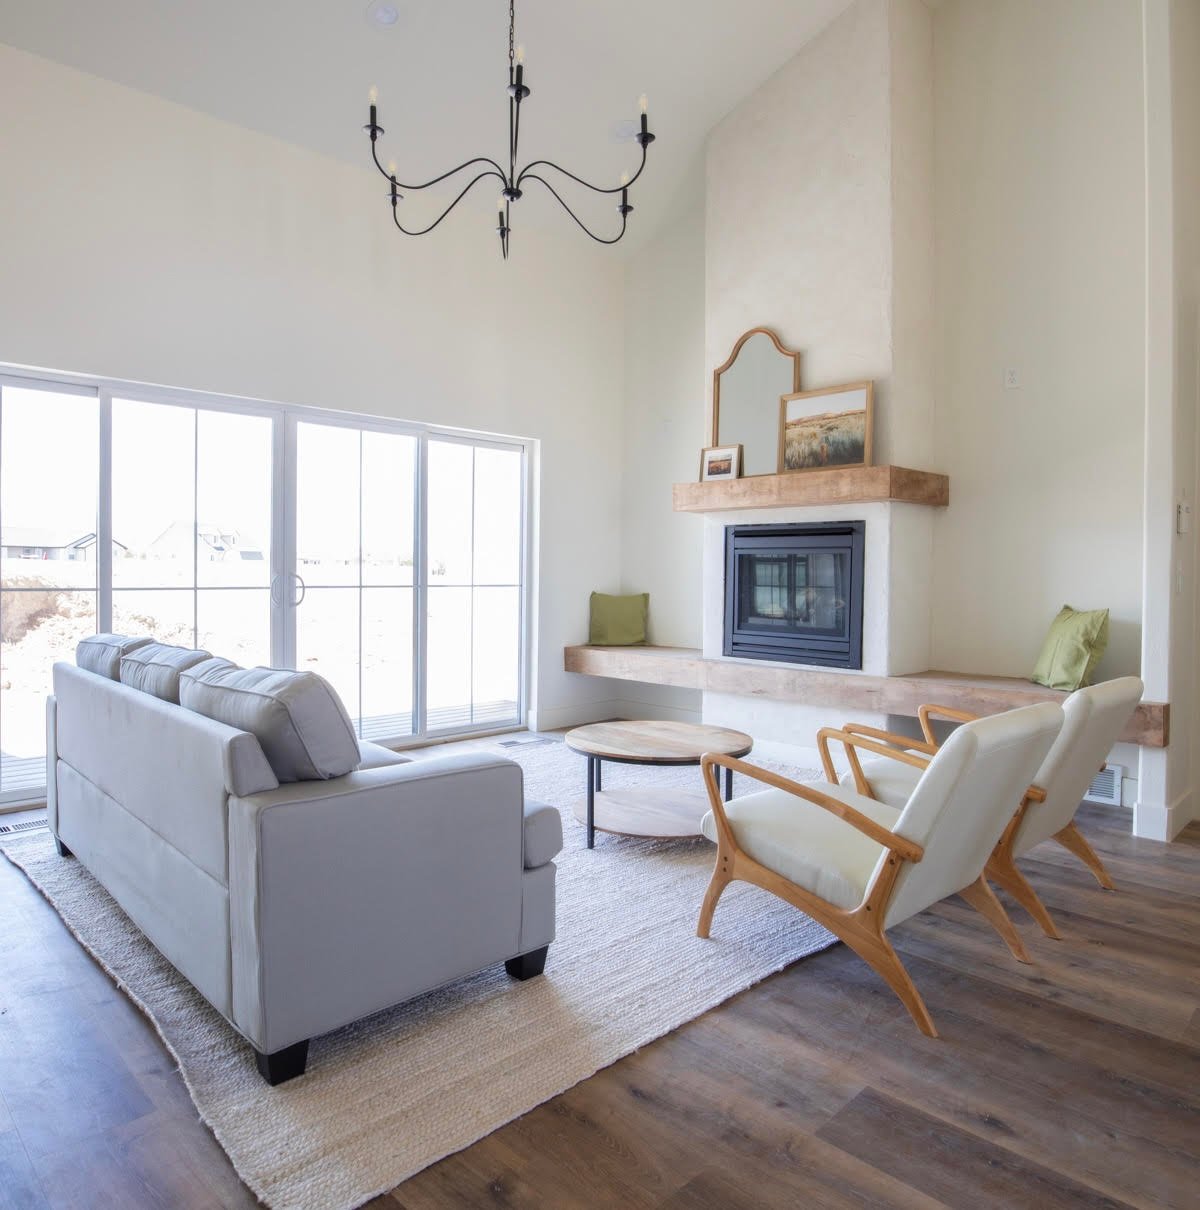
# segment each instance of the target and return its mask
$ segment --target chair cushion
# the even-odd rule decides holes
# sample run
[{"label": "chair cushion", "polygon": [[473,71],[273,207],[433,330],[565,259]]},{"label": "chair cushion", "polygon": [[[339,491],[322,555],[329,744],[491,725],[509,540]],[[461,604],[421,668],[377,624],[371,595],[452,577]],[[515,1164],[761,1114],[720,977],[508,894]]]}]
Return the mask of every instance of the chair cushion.
[{"label": "chair cushion", "polygon": [[181,681],[180,698],[183,707],[256,735],[277,779],[283,783],[339,777],[359,766],[362,756],[348,713],[332,686],[316,673],[265,668],[241,669],[224,661],[210,660],[205,667],[195,669]]},{"label": "chair cushion", "polygon": [[561,815],[556,808],[531,800],[524,800],[524,869],[535,869],[553,860],[563,848],[563,837]]},{"label": "chair cushion", "polygon": [[412,758],[393,751],[385,747],[360,739],[359,744],[360,756],[359,769],[370,769],[390,766],[407,763],[411,763]]},{"label": "chair cushion", "polygon": [[137,647],[122,654],[120,662],[120,679],[123,684],[175,704],[179,704],[180,672],[212,659],[207,651],[151,642]]},{"label": "chair cushion", "polygon": [[[921,776],[921,770],[898,761],[882,757],[861,760],[863,771],[871,787],[873,798],[899,811],[905,806]],[[855,786],[853,774],[849,771],[839,777],[840,784],[853,790]]]},{"label": "chair cushion", "polygon": [[[860,906],[874,870],[885,849],[830,812],[783,790],[769,789],[732,800],[724,807],[738,845],[749,857],[837,907],[850,910]],[[884,804],[859,795],[849,788],[813,781],[805,784],[849,805],[890,830],[895,825],[900,812]],[[718,836],[711,811],[701,821],[704,835],[715,842]]]},{"label": "chair cushion", "polygon": [[76,664],[80,668],[112,680],[120,680],[120,662],[123,655],[154,641],[148,636],[128,636],[109,633],[102,633],[87,637],[78,644],[76,652]]}]

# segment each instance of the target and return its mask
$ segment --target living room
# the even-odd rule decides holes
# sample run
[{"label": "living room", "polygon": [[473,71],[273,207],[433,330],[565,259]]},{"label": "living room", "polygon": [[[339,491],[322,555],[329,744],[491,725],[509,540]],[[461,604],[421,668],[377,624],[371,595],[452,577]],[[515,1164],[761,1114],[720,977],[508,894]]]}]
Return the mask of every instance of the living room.
[{"label": "living room", "polygon": [[[749,4],[377,3],[185,6],[55,0],[0,6],[0,281],[0,900],[0,1205],[360,1206],[1189,1205],[1197,1173],[1197,766],[1196,415],[1200,378],[1200,6],[1193,0],[750,0]],[[790,451],[787,434],[834,415],[863,434],[848,458]],[[786,823],[753,814],[765,794],[790,796]]]}]

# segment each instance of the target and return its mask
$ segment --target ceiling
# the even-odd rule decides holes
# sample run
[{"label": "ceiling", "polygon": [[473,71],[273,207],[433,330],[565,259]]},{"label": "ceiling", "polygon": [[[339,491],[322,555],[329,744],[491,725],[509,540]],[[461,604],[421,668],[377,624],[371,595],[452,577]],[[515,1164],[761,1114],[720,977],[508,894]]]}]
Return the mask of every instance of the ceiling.
[{"label": "ceiling", "polygon": [[[386,32],[368,22],[366,0],[229,0],[4,0],[0,5],[0,41],[342,160],[366,164],[367,90],[374,83],[380,91],[381,160],[396,159],[401,179],[427,179],[474,155],[505,159],[507,131],[507,7],[502,0],[392,0],[400,19]],[[526,47],[526,82],[533,91],[523,110],[521,159],[550,157],[588,179],[615,185],[623,168],[636,169],[640,149],[614,132],[619,122],[635,119],[639,93],[649,95],[651,129],[658,135],[646,173],[630,200],[636,204],[627,245],[657,227],[689,180],[710,128],[841,11],[850,0],[545,0],[517,0],[517,39]],[[540,224],[556,209],[550,198],[521,200],[521,220]],[[615,225],[611,199],[583,203],[581,212],[599,226]],[[495,207],[495,192],[488,181],[478,187],[470,205]],[[428,197],[409,201],[414,221],[431,212]]]}]

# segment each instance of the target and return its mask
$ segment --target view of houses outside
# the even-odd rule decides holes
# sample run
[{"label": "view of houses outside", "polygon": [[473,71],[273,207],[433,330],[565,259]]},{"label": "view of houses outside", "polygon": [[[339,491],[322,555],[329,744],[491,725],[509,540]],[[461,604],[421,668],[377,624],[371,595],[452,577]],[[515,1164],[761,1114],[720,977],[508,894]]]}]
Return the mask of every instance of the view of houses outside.
[{"label": "view of houses outside", "polygon": [[[271,421],[267,417],[119,400],[113,401],[112,504],[112,618],[117,633],[148,634],[165,643],[202,647],[246,667],[271,663]],[[319,672],[335,685],[365,736],[390,737],[411,733],[413,702],[413,486],[416,439],[405,435],[303,423],[297,426],[297,572],[305,584],[296,614],[296,666]],[[96,630],[97,574],[98,422],[95,398],[5,387],[0,423],[0,792],[43,781],[45,706],[54,661],[73,658],[77,642]],[[430,729],[508,720],[517,714],[520,618],[521,460],[519,452],[432,440],[429,445],[427,709]]]}]

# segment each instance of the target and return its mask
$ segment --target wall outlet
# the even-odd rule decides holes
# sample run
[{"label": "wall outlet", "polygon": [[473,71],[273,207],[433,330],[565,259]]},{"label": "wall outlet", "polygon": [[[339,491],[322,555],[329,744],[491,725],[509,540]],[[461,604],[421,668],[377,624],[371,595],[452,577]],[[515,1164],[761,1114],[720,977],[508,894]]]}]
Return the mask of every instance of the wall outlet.
[{"label": "wall outlet", "polygon": [[1176,526],[1177,534],[1182,535],[1188,534],[1191,530],[1191,523],[1192,511],[1191,504],[1186,501],[1182,501],[1177,504],[1177,519]]},{"label": "wall outlet", "polygon": [[1004,369],[1003,376],[1003,384],[1005,389],[1019,389],[1020,385],[1020,378],[1018,370],[1014,367],[1009,367]]}]

